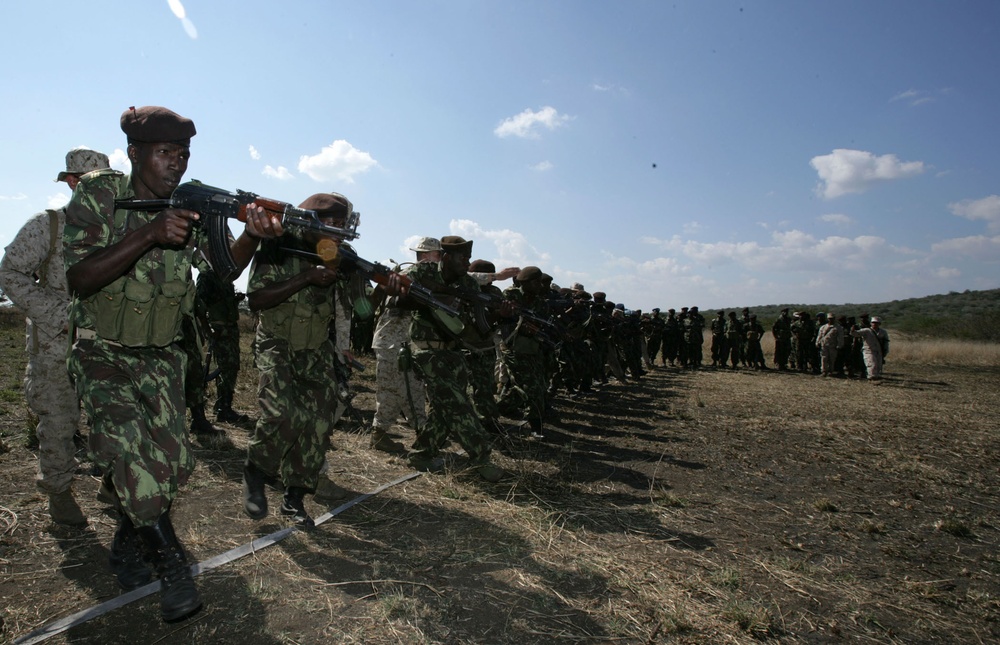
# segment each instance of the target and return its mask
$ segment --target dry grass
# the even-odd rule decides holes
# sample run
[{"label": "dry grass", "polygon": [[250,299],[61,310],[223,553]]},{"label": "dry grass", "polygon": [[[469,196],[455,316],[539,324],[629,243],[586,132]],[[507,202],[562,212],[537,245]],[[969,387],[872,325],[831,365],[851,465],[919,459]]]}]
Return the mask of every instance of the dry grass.
[{"label": "dry grass", "polygon": [[[655,370],[639,384],[611,385],[594,398],[556,401],[560,419],[545,442],[500,442],[494,456],[510,475],[497,485],[486,484],[464,469],[464,460],[452,445],[447,473],[410,480],[350,509],[309,534],[302,534],[198,578],[207,609],[186,624],[160,624],[154,597],[92,621],[51,642],[335,643],[803,643],[845,641],[887,643],[996,642],[1000,637],[1000,485],[995,459],[1000,450],[998,366],[966,368],[958,353],[934,366],[905,357],[906,340],[895,338],[884,385],[779,372]],[[92,525],[83,532],[48,525],[42,500],[32,485],[34,454],[14,441],[10,452],[0,458],[0,638],[8,639],[118,593],[104,565],[114,523],[93,498],[98,482],[83,475],[77,488]],[[195,558],[201,560],[285,526],[277,515],[253,523],[240,510],[240,467],[247,441],[246,430],[227,426],[227,438],[196,445],[197,469],[175,509],[177,529]],[[338,431],[330,458],[332,478],[357,494],[409,472],[402,461],[368,449],[366,434]],[[20,333],[0,335],[1,382],[12,388],[19,382]],[[357,406],[367,419],[372,411],[373,368],[356,378]],[[27,422],[24,404],[12,400],[0,428],[8,437]],[[246,356],[237,407],[253,409],[253,374]],[[308,501],[314,516],[327,509]],[[404,443],[413,436],[399,428]]]}]

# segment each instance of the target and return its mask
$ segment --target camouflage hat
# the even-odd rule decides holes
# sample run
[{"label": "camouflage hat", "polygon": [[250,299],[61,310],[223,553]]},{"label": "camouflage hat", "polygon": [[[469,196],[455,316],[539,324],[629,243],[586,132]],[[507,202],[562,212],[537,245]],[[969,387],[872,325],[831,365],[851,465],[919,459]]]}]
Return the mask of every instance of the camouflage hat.
[{"label": "camouflage hat", "polygon": [[537,266],[528,266],[521,269],[521,271],[517,274],[516,279],[519,283],[527,282],[533,280],[541,278],[542,272]]},{"label": "camouflage hat", "polygon": [[480,259],[478,259],[470,263],[468,271],[472,273],[495,273],[496,269],[494,264],[488,261]]},{"label": "camouflage hat", "polygon": [[830,318],[831,320],[835,318],[835,314],[833,312],[829,312],[826,314],[829,320]]},{"label": "camouflage hat", "polygon": [[471,240],[466,240],[459,236],[445,236],[440,239],[442,250],[443,252],[448,253],[465,251],[471,254],[473,243]]},{"label": "camouflage hat", "polygon": [[120,125],[122,130],[127,136],[129,142],[157,143],[166,142],[187,144],[196,133],[196,129],[193,121],[166,108],[158,106],[145,106],[139,108],[131,107],[123,112],[120,119]]},{"label": "camouflage hat", "polygon": [[346,219],[353,209],[351,202],[341,194],[335,193],[319,193],[311,196],[300,204],[298,208],[313,211],[319,216],[324,217],[331,217],[337,219]]},{"label": "camouflage hat", "polygon": [[613,307],[617,310],[624,311],[625,307],[623,303],[618,303]]},{"label": "camouflage hat", "polygon": [[82,175],[92,171],[110,168],[109,157],[105,154],[82,146],[73,149],[68,152],[65,157],[66,165],[66,170],[59,173],[55,181],[64,181],[70,175]]},{"label": "camouflage hat", "polygon": [[442,249],[441,243],[437,238],[429,237],[421,237],[414,246],[410,247],[410,250],[416,252],[428,252],[441,251]]},{"label": "camouflage hat", "polygon": [[874,324],[875,323],[881,323],[881,319],[879,317],[875,316],[870,319],[870,322]]}]

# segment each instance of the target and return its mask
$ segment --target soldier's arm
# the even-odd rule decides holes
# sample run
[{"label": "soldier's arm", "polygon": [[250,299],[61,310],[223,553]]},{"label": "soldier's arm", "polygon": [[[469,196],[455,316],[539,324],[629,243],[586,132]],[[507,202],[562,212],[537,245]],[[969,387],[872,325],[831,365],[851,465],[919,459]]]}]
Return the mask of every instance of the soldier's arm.
[{"label": "soldier's arm", "polygon": [[19,307],[36,325],[36,329],[49,330],[61,330],[66,322],[66,309],[68,298],[67,293],[37,281],[36,277],[50,258],[50,253],[61,253],[61,249],[51,249],[51,236],[48,213],[40,213],[32,218],[22,227],[8,246],[0,263],[0,286],[13,303]]}]

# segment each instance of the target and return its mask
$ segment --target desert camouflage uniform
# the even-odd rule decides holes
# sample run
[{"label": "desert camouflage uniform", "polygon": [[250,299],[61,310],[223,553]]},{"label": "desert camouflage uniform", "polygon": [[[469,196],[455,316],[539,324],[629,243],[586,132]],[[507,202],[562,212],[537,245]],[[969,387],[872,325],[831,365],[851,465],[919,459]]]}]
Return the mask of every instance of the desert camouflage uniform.
[{"label": "desert camouflage uniform", "polygon": [[399,353],[409,342],[412,311],[396,306],[396,297],[389,297],[375,329],[372,346],[376,356],[376,400],[372,428],[374,434],[387,431],[403,413],[415,430],[426,423],[426,395],[423,384],[410,368],[402,371],[399,365]]},{"label": "desert camouflage uniform", "polygon": [[[338,287],[343,282],[339,280],[329,287],[307,286],[277,306],[261,311],[255,339],[255,363],[260,373],[258,396],[261,412],[248,448],[248,460],[267,475],[276,476],[286,488],[300,488],[315,494],[333,427],[347,408],[337,395],[335,363],[350,344],[351,306]],[[286,237],[263,242],[253,261],[248,288],[249,292],[292,278],[315,264],[281,249],[295,243]],[[329,325],[335,323],[335,342],[330,336]]]},{"label": "desert camouflage uniform", "polygon": [[[111,479],[124,511],[137,527],[151,526],[168,510],[180,487],[189,479],[194,463],[185,426],[184,377],[187,359],[179,343],[181,320],[193,312],[194,288],[190,270],[195,246],[207,248],[207,230],[197,227],[183,249],[151,248],[125,274],[89,298],[74,298],[69,311],[75,338],[68,363],[79,396],[91,422],[90,449],[94,463]],[[135,198],[128,175],[108,170],[87,174],[78,185],[67,208],[64,246],[67,269],[94,252],[119,242],[128,231],[134,231],[156,218],[157,213],[115,210],[113,200]],[[116,319],[100,313],[119,311]]]},{"label": "desert camouflage uniform", "polygon": [[0,284],[7,295],[26,315],[26,346],[28,358],[24,384],[27,403],[38,418],[36,433],[39,444],[39,470],[36,482],[40,490],[48,494],[62,493],[70,488],[76,466],[74,438],[80,418],[78,400],[66,367],[68,344],[66,312],[69,301],[62,251],[62,232],[65,222],[65,209],[41,212],[29,219],[6,248],[0,267]]},{"label": "desert camouflage uniform", "polygon": [[[468,454],[471,465],[480,465],[488,462],[490,453],[489,437],[478,417],[468,394],[469,380],[468,369],[458,341],[450,336],[435,320],[433,313],[425,307],[414,309],[410,330],[412,357],[413,363],[425,386],[429,404],[427,423],[418,431],[410,457],[411,461],[430,460],[437,456],[449,438],[454,438]],[[450,285],[444,285],[439,263],[419,263],[412,268],[409,275],[413,280],[434,291],[440,292],[442,287],[457,287],[468,291],[479,290],[479,284],[473,277],[465,275]],[[475,325],[470,316],[466,315],[464,321],[466,325]]]},{"label": "desert camouflage uniform", "polygon": [[886,331],[880,328],[876,330],[871,327],[863,327],[856,330],[852,329],[850,335],[861,340],[862,350],[868,380],[880,380],[882,376],[883,359],[888,347],[888,335]]},{"label": "desert camouflage uniform", "polygon": [[834,320],[823,325],[819,330],[816,341],[816,346],[820,349],[821,369],[823,375],[828,376],[833,374],[835,367],[838,353],[842,350],[845,341],[844,337],[843,328]]}]

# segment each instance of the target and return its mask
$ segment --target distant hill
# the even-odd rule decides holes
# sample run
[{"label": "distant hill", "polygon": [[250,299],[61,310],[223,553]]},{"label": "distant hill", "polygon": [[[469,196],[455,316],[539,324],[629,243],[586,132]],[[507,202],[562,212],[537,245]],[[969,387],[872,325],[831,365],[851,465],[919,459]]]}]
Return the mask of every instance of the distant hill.
[{"label": "distant hill", "polygon": [[[777,318],[781,310],[786,307],[793,311],[805,311],[814,316],[816,312],[833,312],[838,315],[855,316],[865,313],[881,317],[885,328],[913,334],[961,339],[1000,342],[1000,289],[958,292],[877,303],[816,304],[786,303],[750,307],[766,327]],[[714,310],[701,312],[708,318],[714,316]],[[725,309],[741,311],[743,306]]]}]

